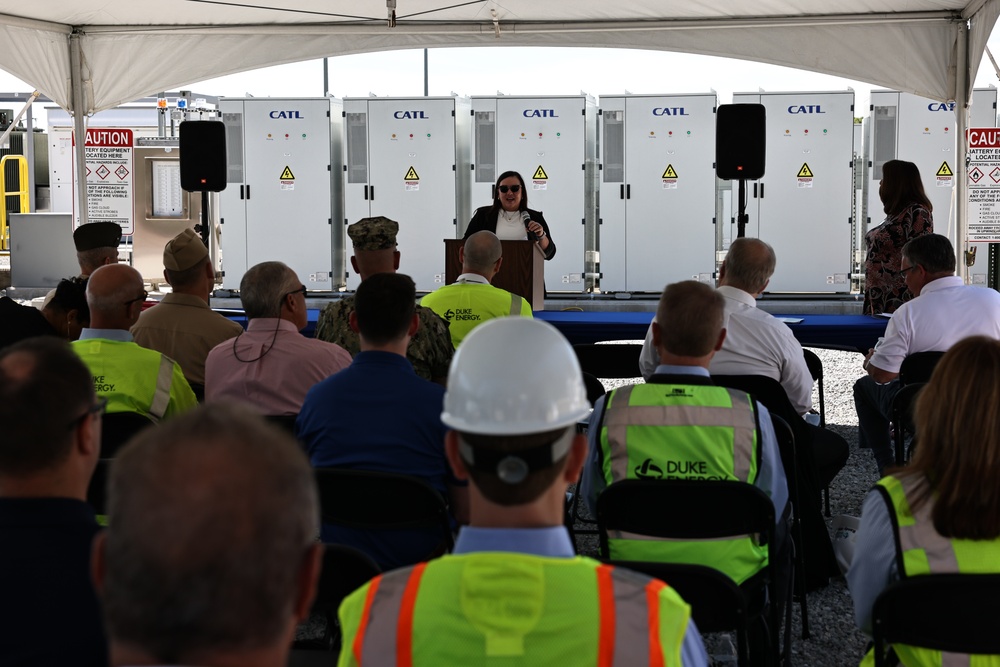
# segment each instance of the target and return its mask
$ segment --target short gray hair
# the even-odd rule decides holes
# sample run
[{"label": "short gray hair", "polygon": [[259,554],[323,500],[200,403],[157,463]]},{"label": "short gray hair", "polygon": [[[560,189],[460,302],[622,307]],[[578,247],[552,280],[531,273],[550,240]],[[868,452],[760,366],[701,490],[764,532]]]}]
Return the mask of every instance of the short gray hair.
[{"label": "short gray hair", "polygon": [[725,282],[729,285],[750,292],[758,291],[764,287],[773,274],[776,266],[776,258],[773,248],[765,242],[759,239],[745,237],[734,240],[731,244],[725,260]]},{"label": "short gray hair", "polygon": [[[99,266],[87,281],[86,290],[86,298],[92,319],[95,314],[99,316],[114,316],[124,308],[127,302],[135,300],[143,289],[143,283],[141,275],[135,270],[124,265],[116,265]],[[94,280],[94,275],[100,271],[106,279],[115,273],[121,274],[115,283],[108,280]]]},{"label": "short gray hair", "polygon": [[145,431],[128,445],[113,463],[109,487],[109,526],[106,542],[106,571],[103,601],[110,636],[115,640],[141,647],[162,664],[177,664],[195,652],[249,650],[271,646],[281,639],[296,602],[300,574],[319,530],[318,497],[311,467],[294,438],[244,407],[222,402],[198,408]]},{"label": "short gray hair", "polygon": [[241,301],[248,319],[263,318],[276,318],[280,316],[283,296],[301,286],[296,275],[286,264],[276,261],[268,261],[253,266],[246,272],[241,281],[240,288]]},{"label": "short gray hair", "polygon": [[119,255],[117,246],[115,247],[101,247],[83,251],[77,251],[77,257],[78,263],[83,273],[89,275],[105,264],[105,260],[113,260],[114,264],[118,262]]},{"label": "short gray hair", "polygon": [[487,230],[482,230],[469,236],[464,245],[464,265],[474,272],[485,273],[492,271],[493,265],[502,257],[502,244],[495,234]]}]

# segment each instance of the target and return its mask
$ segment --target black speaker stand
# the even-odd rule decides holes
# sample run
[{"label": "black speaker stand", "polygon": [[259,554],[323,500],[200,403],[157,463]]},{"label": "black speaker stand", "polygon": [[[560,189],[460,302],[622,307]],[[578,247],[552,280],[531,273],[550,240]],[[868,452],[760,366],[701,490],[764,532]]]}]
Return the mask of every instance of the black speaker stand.
[{"label": "black speaker stand", "polygon": [[746,179],[739,179],[738,192],[738,205],[737,228],[737,238],[743,238],[745,235],[745,229],[748,222],[748,216],[746,212],[747,201],[746,196]]}]

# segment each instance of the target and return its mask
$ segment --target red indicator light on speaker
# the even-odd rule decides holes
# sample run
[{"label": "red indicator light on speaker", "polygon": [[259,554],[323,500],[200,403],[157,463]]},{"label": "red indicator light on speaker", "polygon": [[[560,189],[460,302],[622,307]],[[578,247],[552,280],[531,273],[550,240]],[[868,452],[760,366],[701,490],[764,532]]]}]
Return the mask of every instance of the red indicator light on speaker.
[{"label": "red indicator light on speaker", "polygon": [[207,183],[207,179],[205,178],[201,178],[200,181],[203,184]]},{"label": "red indicator light on speaker", "polygon": [[736,169],[738,170],[736,171],[743,171],[743,166],[741,165],[737,165]]}]

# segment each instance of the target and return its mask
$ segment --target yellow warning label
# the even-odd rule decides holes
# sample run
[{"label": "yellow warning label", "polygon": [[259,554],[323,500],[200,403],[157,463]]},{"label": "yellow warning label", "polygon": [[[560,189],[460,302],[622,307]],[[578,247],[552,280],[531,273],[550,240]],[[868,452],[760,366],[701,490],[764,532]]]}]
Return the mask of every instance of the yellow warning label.
[{"label": "yellow warning label", "polygon": [[295,178],[289,166],[285,166],[285,167],[279,179],[280,180],[294,180]]},{"label": "yellow warning label", "polygon": [[796,177],[803,178],[810,178],[814,176],[809,167],[807,163],[803,163],[803,164],[798,173]]},{"label": "yellow warning label", "polygon": [[549,179],[543,167],[540,164],[532,176],[532,179],[543,180]]},{"label": "yellow warning label", "polygon": [[679,178],[675,170],[672,165],[673,164],[668,164],[661,178],[666,179],[674,179]]},{"label": "yellow warning label", "polygon": [[938,171],[937,170],[936,176],[954,176],[953,172],[946,161],[942,163],[942,164]]},{"label": "yellow warning label", "polygon": [[419,180],[420,178],[415,170],[413,166],[410,166],[404,177],[404,180],[409,181]]}]

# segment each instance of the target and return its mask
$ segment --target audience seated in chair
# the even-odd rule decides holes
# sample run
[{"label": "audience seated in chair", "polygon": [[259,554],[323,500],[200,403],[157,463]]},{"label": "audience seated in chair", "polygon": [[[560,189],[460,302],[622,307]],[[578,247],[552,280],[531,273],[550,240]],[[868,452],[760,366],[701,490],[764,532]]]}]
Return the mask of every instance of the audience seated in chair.
[{"label": "audience seated in chair", "polygon": [[[1000,487],[996,482],[1000,452],[1000,412],[983,407],[1000,405],[1000,342],[986,337],[973,337],[958,342],[944,355],[918,399],[914,416],[920,444],[907,468],[894,468],[865,498],[853,559],[847,574],[857,625],[868,634],[872,632],[872,609],[879,594],[896,580],[945,573],[974,574],[1000,574]],[[912,646],[894,645],[894,651],[908,667],[950,664],[948,660]],[[949,609],[934,606],[928,597],[925,615],[947,614]]]},{"label": "audience seated in chair", "polygon": [[323,547],[314,540],[319,523],[316,489],[308,462],[292,437],[266,422],[247,407],[224,403],[199,408],[144,432],[113,462],[109,490],[109,527],[94,542],[94,578],[103,603],[110,641],[111,665],[197,665],[207,667],[238,665],[285,666],[297,624],[309,614],[320,572]]},{"label": "audience seated in chair", "polygon": [[0,352],[0,423],[4,424],[0,445],[0,556],[0,665],[75,665],[97,667],[107,665],[108,657],[100,608],[90,578],[91,541],[99,529],[92,509],[85,502],[88,486],[100,454],[101,420],[105,402],[94,395],[92,375],[66,342],[52,337],[38,337],[17,343]]},{"label": "audience seated in chair", "polygon": [[[305,447],[313,467],[354,469],[412,475],[427,482],[449,501],[459,522],[467,521],[467,489],[449,470],[444,451],[445,428],[441,420],[444,388],[417,376],[406,356],[408,343],[420,324],[415,311],[415,287],[411,277],[393,272],[372,275],[358,287],[350,323],[360,336],[361,350],[347,369],[319,383],[309,391],[296,424],[296,434]],[[441,543],[438,531],[371,531],[324,524],[322,535],[325,542],[347,544],[367,553],[385,570],[417,562],[431,556]]]},{"label": "audience seated in chair", "polygon": [[575,555],[562,519],[566,488],[576,480],[586,458],[586,440],[575,432],[575,424],[590,410],[576,357],[563,336],[548,323],[524,318],[497,318],[475,328],[463,342],[452,363],[442,418],[450,428],[446,443],[448,458],[457,476],[469,479],[471,523],[460,531],[454,555],[382,575],[350,595],[339,610],[344,637],[341,667],[380,663],[386,646],[396,646],[385,664],[446,665],[482,665],[492,657],[513,664],[601,664],[600,655],[620,664],[706,665],[707,659],[688,607],[671,588],[659,581]]},{"label": "audience seated in chair", "polygon": [[180,365],[199,402],[204,400],[205,362],[210,351],[217,345],[242,333],[243,329],[239,324],[212,310],[209,305],[209,298],[215,286],[215,272],[207,248],[199,235],[192,229],[186,229],[166,243],[163,251],[164,277],[172,289],[158,304],[142,312],[130,330],[136,342],[141,346],[161,352],[176,361]]},{"label": "audience seated in chair", "polygon": [[244,274],[240,286],[240,297],[248,319],[247,330],[235,338],[222,342],[212,349],[206,360],[205,398],[207,403],[221,399],[235,400],[251,405],[263,415],[286,415],[298,413],[309,389],[318,382],[350,365],[350,355],[338,345],[304,337],[299,333],[308,323],[305,287],[291,268],[280,262],[263,262],[252,267]]},{"label": "audience seated in chair", "polygon": [[126,264],[112,264],[96,269],[87,283],[87,297],[91,319],[90,326],[82,330],[79,340],[72,342],[73,348],[90,369],[97,394],[107,400],[107,413],[136,412],[156,421],[179,414],[195,406],[197,402],[180,366],[169,357],[159,352],[142,347],[135,343],[129,330],[136,322],[147,294],[140,273]]}]

